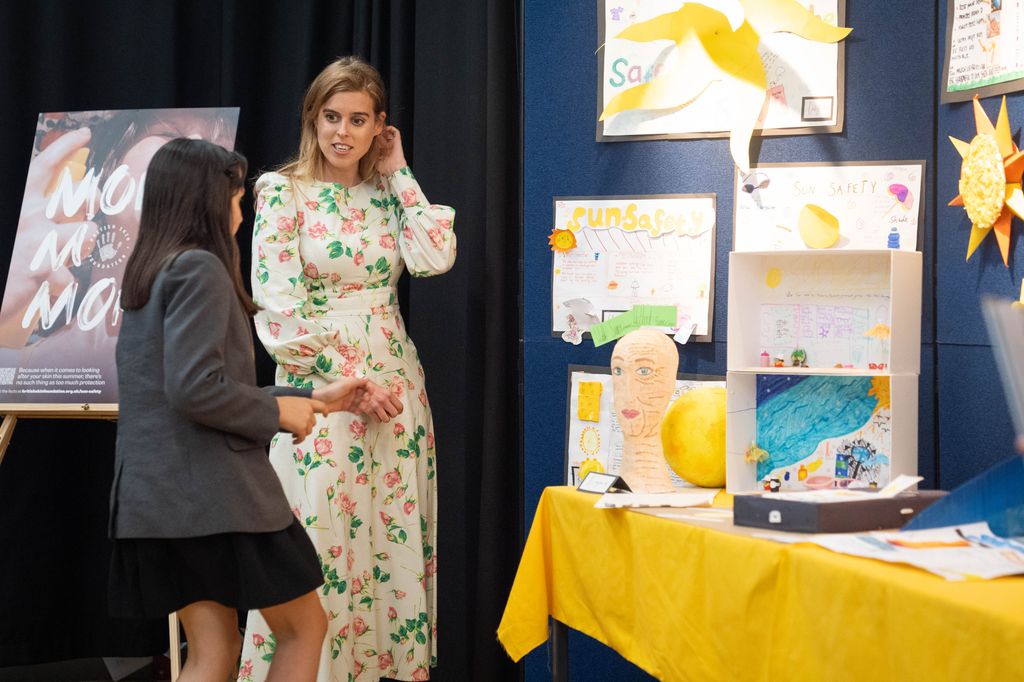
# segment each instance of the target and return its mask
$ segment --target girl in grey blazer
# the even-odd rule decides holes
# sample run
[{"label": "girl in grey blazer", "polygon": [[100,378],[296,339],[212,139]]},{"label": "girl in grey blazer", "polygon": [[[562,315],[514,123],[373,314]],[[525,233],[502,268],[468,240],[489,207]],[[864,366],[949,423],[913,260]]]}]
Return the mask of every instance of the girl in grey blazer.
[{"label": "girl in grey blazer", "polygon": [[320,389],[257,388],[249,317],[257,310],[241,284],[235,235],[242,218],[240,208],[246,168],[244,157],[202,140],[176,139],[163,146],[152,159],[147,174],[138,241],[125,272],[122,294],[124,313],[117,345],[120,409],[109,531],[114,543],[110,576],[110,606],[114,616],[154,618],[177,610],[191,646],[180,680],[224,680],[232,673],[240,646],[235,609],[259,609],[273,630],[273,669],[293,680],[314,679],[327,621],[314,591],[324,582],[319,558],[290,509],[264,448],[280,429],[302,440],[315,424],[314,413],[341,410],[364,413],[386,422],[402,409],[390,392],[364,379],[344,379]]}]

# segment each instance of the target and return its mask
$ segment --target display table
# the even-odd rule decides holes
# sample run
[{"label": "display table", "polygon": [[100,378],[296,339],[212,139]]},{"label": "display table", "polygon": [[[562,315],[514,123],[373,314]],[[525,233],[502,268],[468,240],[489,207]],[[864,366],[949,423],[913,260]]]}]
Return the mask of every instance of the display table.
[{"label": "display table", "polygon": [[[734,527],[731,522],[671,519],[634,511],[593,509],[596,496],[564,487],[550,487],[542,494],[498,632],[498,638],[515,661],[548,639],[549,616],[606,644],[658,679],[695,681],[884,680],[1024,680],[1024,576],[989,581],[951,582],[917,569],[842,555],[809,544],[787,545],[751,536],[758,530]],[[696,513],[676,509],[673,514],[691,516]]]}]

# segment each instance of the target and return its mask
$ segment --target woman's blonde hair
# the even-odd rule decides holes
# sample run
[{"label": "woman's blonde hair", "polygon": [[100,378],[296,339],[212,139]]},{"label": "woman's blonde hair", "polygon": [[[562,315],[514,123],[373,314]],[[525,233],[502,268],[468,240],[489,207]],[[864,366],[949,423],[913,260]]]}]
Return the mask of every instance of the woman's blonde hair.
[{"label": "woman's blonde hair", "polygon": [[[386,93],[380,73],[372,66],[358,57],[350,56],[339,58],[332,62],[319,73],[307,89],[302,105],[301,118],[301,132],[298,155],[276,170],[283,175],[305,180],[322,179],[324,158],[317,141],[317,122],[321,109],[332,96],[340,92],[365,92],[373,102],[375,118],[387,108]],[[365,180],[372,174],[377,156],[377,143],[376,139],[367,153],[360,161],[360,179]]]}]

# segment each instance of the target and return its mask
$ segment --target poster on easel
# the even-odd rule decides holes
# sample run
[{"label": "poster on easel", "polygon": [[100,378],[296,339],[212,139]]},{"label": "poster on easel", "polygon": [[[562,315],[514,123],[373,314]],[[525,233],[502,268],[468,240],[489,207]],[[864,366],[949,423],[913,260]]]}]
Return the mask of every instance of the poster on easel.
[{"label": "poster on easel", "polygon": [[555,197],[553,201],[554,228],[550,239],[554,246],[552,278],[552,331],[557,336],[578,324],[582,330],[594,323],[606,321],[639,305],[676,306],[677,325],[662,330],[674,334],[684,328],[692,341],[710,341],[713,305],[716,205],[715,194],[660,195],[585,197]]},{"label": "poster on easel", "polygon": [[32,146],[24,194],[0,311],[0,412],[73,413],[91,405],[95,412],[116,412],[117,380],[114,351],[121,318],[120,293],[125,264],[136,241],[146,173],[150,159],[163,144],[177,137],[200,137],[232,149],[240,111],[236,107],[185,109],[111,110],[39,114]]},{"label": "poster on easel", "polygon": [[1024,90],[1024,6],[1020,0],[948,0],[946,7],[946,30],[941,95],[941,103],[968,101],[976,94],[985,97]]},{"label": "poster on easel", "polygon": [[748,174],[737,170],[734,176],[734,224],[733,247],[735,251],[836,250],[918,250],[918,234],[923,224],[925,161],[866,161],[852,162],[765,163],[752,166]]},{"label": "poster on easel", "polygon": [[[624,437],[613,404],[612,376],[609,367],[570,365],[566,422],[566,443],[565,466],[566,484],[576,486],[589,471],[618,474],[621,468]],[[713,376],[677,374],[676,386],[671,401],[694,389],[714,387],[725,388],[725,377]],[[670,470],[670,477],[675,488],[692,487]]]},{"label": "poster on easel", "polygon": [[[690,82],[706,76],[707,84],[692,101],[670,108],[622,111],[597,122],[597,142],[643,139],[678,139],[728,136],[737,107],[736,96],[747,84],[741,79],[724,78],[711,64],[737,61],[759,60],[763,69],[765,92],[758,120],[757,129],[759,135],[786,135],[842,132],[844,113],[844,48],[842,42],[815,42],[794,33],[801,26],[763,26],[756,16],[745,17],[742,4],[728,1],[684,2],[680,0],[599,0],[598,5],[598,68],[597,101],[598,117],[616,96],[668,73],[681,72]],[[727,37],[722,40],[711,40],[694,28],[692,38],[677,45],[666,39],[635,41],[618,37],[626,29],[665,14],[686,11],[701,15],[680,17],[689,26],[705,25],[706,14],[713,11],[722,25],[713,35]],[[821,19],[823,26],[845,26],[845,0],[797,0],[809,18]],[[750,31],[757,31],[754,44],[746,39]],[[778,16],[767,7],[766,16]]]}]

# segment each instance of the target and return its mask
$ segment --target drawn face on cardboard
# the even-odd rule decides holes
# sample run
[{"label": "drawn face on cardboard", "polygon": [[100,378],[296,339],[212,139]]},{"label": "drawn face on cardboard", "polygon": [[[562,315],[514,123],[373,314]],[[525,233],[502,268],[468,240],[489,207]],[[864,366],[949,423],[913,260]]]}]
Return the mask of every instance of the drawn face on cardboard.
[{"label": "drawn face on cardboard", "polygon": [[629,333],[619,340],[613,350],[611,364],[614,408],[624,434],[628,437],[640,438],[654,435],[657,431],[673,393],[678,365],[678,355],[674,344],[665,334],[649,329],[641,329]]}]

